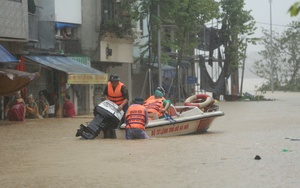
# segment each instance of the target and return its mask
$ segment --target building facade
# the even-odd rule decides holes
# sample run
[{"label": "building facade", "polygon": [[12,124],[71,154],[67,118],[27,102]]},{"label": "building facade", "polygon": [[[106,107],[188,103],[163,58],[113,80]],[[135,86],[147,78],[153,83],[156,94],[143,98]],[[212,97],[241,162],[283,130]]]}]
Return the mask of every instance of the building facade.
[{"label": "building facade", "polygon": [[[106,17],[108,11],[110,15],[119,14],[120,12],[112,12],[115,7],[121,7],[121,1],[100,0],[92,0],[88,1],[76,0],[2,0],[0,4],[0,43],[12,54],[24,64],[24,71],[31,72],[40,72],[40,78],[32,82],[26,89],[26,94],[32,93],[36,98],[39,91],[44,90],[48,92],[50,96],[57,95],[62,104],[62,98],[65,94],[69,94],[76,107],[77,115],[91,113],[95,105],[102,99],[100,94],[106,84],[109,74],[115,73],[119,75],[131,94],[131,65],[133,62],[133,41],[131,37],[119,38],[108,32],[103,35],[103,26],[102,24],[104,20],[114,20],[114,16],[110,18]],[[73,63],[71,67],[78,70],[69,70],[66,66],[69,62]],[[81,67],[78,63],[83,64],[86,69]]]}]

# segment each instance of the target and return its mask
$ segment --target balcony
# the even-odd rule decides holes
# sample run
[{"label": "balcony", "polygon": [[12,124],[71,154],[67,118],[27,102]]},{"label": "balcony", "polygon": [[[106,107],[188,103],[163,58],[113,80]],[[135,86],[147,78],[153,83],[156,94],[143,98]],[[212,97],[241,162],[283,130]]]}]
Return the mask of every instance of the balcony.
[{"label": "balcony", "polygon": [[80,40],[78,39],[72,39],[56,38],[55,46],[55,50],[65,54],[81,54],[81,47]]}]

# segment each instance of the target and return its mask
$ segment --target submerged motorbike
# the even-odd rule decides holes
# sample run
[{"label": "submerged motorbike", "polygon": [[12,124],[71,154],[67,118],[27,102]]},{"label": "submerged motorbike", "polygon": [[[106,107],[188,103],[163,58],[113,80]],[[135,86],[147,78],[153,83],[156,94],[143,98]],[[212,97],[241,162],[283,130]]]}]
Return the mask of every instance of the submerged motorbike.
[{"label": "submerged motorbike", "polygon": [[82,124],[81,124],[79,129],[77,130],[76,137],[77,137],[81,136],[82,138],[89,139],[94,139],[102,131],[106,132],[109,131],[111,132],[121,124],[121,121],[124,114],[124,110],[118,111],[118,105],[117,105],[111,101],[107,100],[102,101],[99,105],[95,107],[94,112],[94,116],[95,116],[91,122],[86,126]]}]

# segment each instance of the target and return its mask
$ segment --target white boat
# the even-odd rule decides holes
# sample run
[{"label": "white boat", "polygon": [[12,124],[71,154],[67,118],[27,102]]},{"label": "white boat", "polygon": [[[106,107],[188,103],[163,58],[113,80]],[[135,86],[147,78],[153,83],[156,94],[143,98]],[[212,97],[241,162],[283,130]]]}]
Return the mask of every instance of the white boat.
[{"label": "white boat", "polygon": [[[211,105],[211,108],[205,108],[205,112],[200,109],[197,105],[198,104],[192,103],[191,106],[171,106],[169,110],[169,118],[165,119],[157,119],[149,121],[145,128],[146,133],[151,137],[165,137],[182,135],[202,133],[207,131],[210,127],[216,118],[224,115],[224,112],[220,111],[216,105]],[[116,139],[125,139],[125,124],[123,124],[117,129],[115,129]]]},{"label": "white boat", "polygon": [[[214,104],[214,100],[210,97],[204,94],[204,100],[200,101],[203,95],[196,95],[188,98],[185,103],[185,106],[175,106],[171,105],[169,109],[167,118],[161,119],[156,118],[148,123],[145,128],[147,134],[151,137],[165,137],[183,135],[190,134],[194,134],[206,132],[210,127],[212,123],[216,118],[224,115],[224,113]],[[124,123],[118,126],[118,122],[120,122],[122,117],[124,113],[123,111],[118,111],[118,106],[110,101],[106,100],[98,105],[97,110],[97,114],[87,127],[81,124],[79,129],[77,130],[76,137],[80,136],[86,139],[93,139],[99,135],[100,139],[101,138],[108,138],[125,139],[125,134],[126,130],[125,128],[126,124]],[[110,137],[106,137],[103,133],[111,130]],[[101,135],[98,134],[101,132]]]}]

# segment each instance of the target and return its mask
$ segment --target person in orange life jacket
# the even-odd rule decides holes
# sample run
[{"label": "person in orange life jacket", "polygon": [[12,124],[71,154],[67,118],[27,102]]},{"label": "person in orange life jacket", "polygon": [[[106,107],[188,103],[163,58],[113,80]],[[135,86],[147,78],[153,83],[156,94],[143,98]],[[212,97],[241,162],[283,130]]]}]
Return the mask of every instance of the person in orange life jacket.
[{"label": "person in orange life jacket", "polygon": [[163,118],[166,117],[165,113],[167,112],[171,104],[171,101],[164,98],[165,92],[164,88],[162,87],[157,87],[155,90],[155,91],[154,95],[150,96],[145,102],[144,106],[147,108],[149,113],[153,113],[157,114],[159,118]]},{"label": "person in orange life jacket", "polygon": [[145,127],[148,123],[148,113],[147,109],[143,106],[144,102],[143,98],[139,97],[136,97],[133,102],[133,103],[128,109],[126,115],[126,139],[149,139],[149,137],[145,131]]},{"label": "person in orange life jacket", "polygon": [[103,93],[106,99],[111,101],[118,105],[118,109],[119,111],[123,110],[124,111],[124,115],[122,119],[122,122],[124,122],[125,114],[128,108],[128,104],[129,96],[128,91],[126,87],[120,80],[119,76],[115,74],[112,74],[110,77],[109,81],[104,90]]}]

